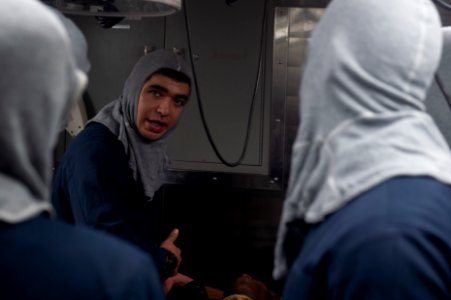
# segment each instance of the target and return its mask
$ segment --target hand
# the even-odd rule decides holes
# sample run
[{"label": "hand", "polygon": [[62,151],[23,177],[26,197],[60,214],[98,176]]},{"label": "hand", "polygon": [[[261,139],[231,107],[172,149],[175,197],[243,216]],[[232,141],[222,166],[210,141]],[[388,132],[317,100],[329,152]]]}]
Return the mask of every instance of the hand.
[{"label": "hand", "polygon": [[178,261],[177,266],[175,270],[177,273],[180,264],[182,260],[181,255],[181,251],[175,244],[176,238],[177,240],[179,233],[179,231],[176,227],[169,235],[161,244],[160,247],[165,249],[173,253],[176,257]]},{"label": "hand", "polygon": [[181,285],[181,286],[185,285],[190,282],[194,280],[193,279],[185,275],[178,273],[173,276],[166,279],[163,286],[166,294],[171,290],[174,285]]}]

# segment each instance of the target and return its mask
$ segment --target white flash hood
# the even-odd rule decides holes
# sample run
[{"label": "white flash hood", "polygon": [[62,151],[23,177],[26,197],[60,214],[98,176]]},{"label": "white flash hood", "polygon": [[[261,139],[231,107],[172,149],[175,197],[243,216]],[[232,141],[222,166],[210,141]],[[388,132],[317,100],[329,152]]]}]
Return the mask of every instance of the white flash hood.
[{"label": "white flash hood", "polygon": [[360,194],[395,176],[430,176],[446,183],[451,183],[451,160],[447,144],[431,118],[425,111],[424,99],[440,59],[442,44],[439,15],[430,0],[333,0],[313,32],[301,87],[300,119],[301,123],[293,148],[289,184],[281,220],[276,247],[274,277],[281,278],[288,270],[283,248],[288,223],[296,219],[309,223],[318,223]]},{"label": "white flash hood", "polygon": [[2,0],[0,14],[0,69],[2,73],[0,79],[0,221],[11,223],[21,222],[51,209],[49,194],[53,151],[60,131],[70,108],[79,96],[86,82],[86,77],[76,66],[69,39],[64,26],[52,11],[39,1],[21,0]]}]

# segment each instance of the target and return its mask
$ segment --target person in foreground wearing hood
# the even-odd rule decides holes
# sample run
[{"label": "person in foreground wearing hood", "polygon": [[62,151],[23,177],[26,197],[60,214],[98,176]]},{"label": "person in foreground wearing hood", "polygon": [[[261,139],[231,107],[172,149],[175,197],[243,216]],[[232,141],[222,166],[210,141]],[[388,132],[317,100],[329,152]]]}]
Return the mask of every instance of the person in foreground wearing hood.
[{"label": "person in foreground wearing hood", "polygon": [[156,268],[147,254],[118,239],[92,230],[74,227],[51,219],[50,191],[52,156],[59,132],[64,127],[69,110],[86,85],[86,75],[76,67],[74,56],[67,32],[58,17],[42,3],[32,0],[2,0],[0,14],[0,64],[2,72],[0,79],[0,117],[2,121],[0,128],[0,263],[1,299],[47,299],[86,299],[164,299],[164,294]]},{"label": "person in foreground wearing hood", "polygon": [[451,155],[446,142],[430,116],[425,112],[424,99],[440,60],[442,39],[439,16],[430,0],[333,0],[313,32],[301,86],[300,126],[293,148],[289,183],[277,239],[273,274],[276,279],[285,279],[284,299],[451,299]]},{"label": "person in foreground wearing hood", "polygon": [[443,52],[439,67],[436,73],[432,84],[427,96],[425,103],[427,112],[431,115],[447,141],[448,145],[451,145],[451,80],[451,27],[442,27],[443,39]]},{"label": "person in foreground wearing hood", "polygon": [[[121,97],[103,108],[70,144],[57,169],[54,180],[52,201],[59,218],[70,223],[84,225],[110,233],[130,242],[151,254],[160,272],[162,279],[166,280],[176,274],[181,260],[181,251],[174,243],[178,235],[178,230],[174,229],[166,239],[159,245],[152,222],[152,207],[150,201],[161,184],[168,161],[165,151],[165,139],[176,126],[190,95],[191,80],[183,58],[171,50],[159,49],[141,57],[135,65],[125,83]],[[176,278],[185,283],[189,277],[179,276],[165,283],[169,290]]]}]

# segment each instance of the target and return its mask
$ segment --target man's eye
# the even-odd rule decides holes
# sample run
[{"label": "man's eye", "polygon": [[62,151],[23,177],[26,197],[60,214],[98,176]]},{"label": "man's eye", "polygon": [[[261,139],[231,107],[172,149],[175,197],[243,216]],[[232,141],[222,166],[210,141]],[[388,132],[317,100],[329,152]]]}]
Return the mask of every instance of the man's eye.
[{"label": "man's eye", "polygon": [[182,99],[174,99],[174,103],[178,106],[184,106],[186,104],[186,100]]},{"label": "man's eye", "polygon": [[151,90],[148,92],[157,97],[161,97],[161,95],[162,95],[160,91],[156,90]]}]

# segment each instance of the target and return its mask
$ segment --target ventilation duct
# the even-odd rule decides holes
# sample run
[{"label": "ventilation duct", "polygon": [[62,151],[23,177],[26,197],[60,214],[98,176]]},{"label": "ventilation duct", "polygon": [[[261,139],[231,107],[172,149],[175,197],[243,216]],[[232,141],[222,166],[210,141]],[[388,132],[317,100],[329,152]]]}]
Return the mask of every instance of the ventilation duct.
[{"label": "ventilation duct", "polygon": [[66,14],[80,15],[102,17],[154,17],[170,15],[180,10],[182,5],[181,0],[42,0]]}]

